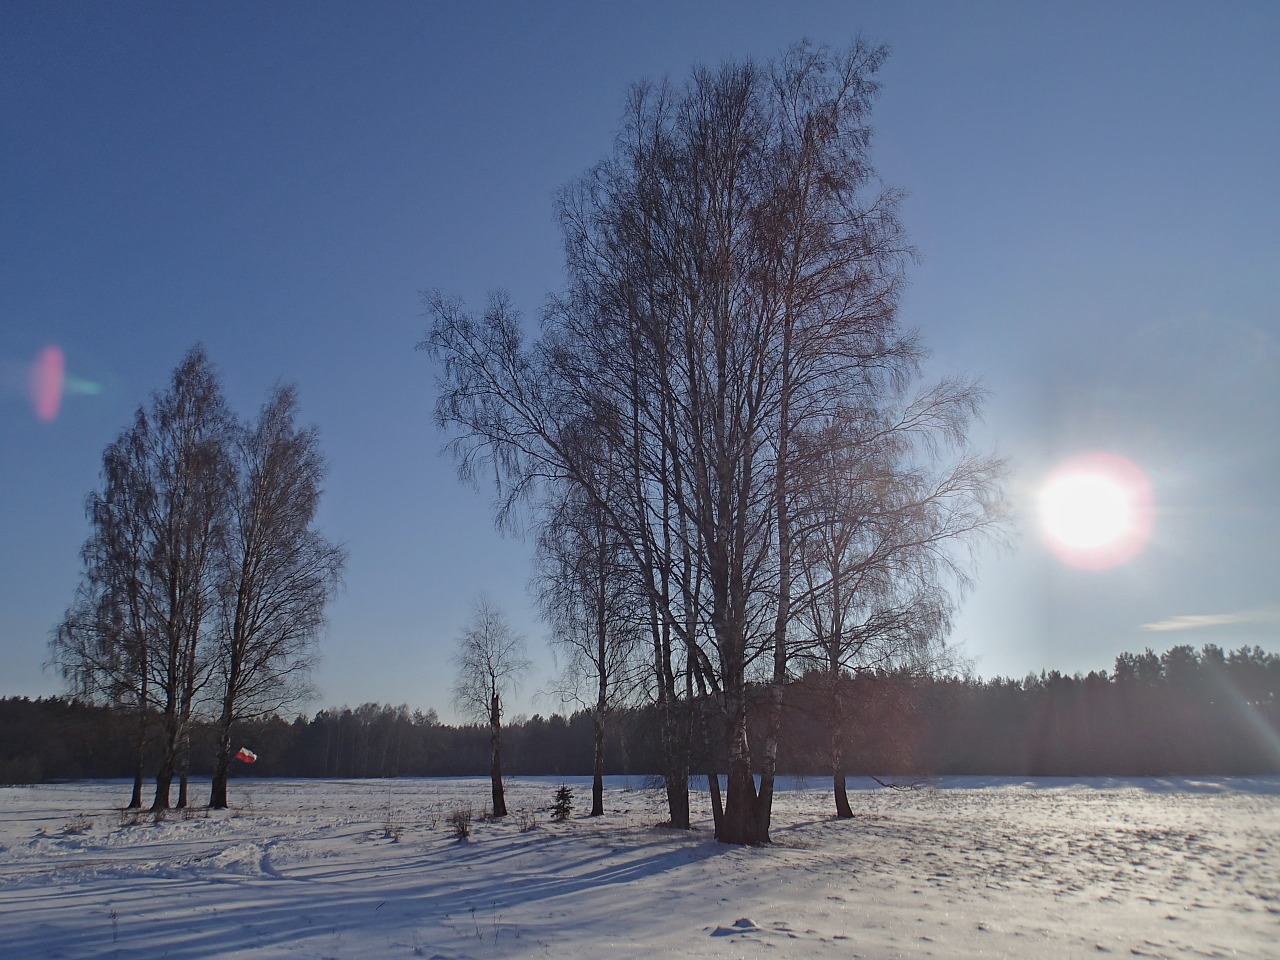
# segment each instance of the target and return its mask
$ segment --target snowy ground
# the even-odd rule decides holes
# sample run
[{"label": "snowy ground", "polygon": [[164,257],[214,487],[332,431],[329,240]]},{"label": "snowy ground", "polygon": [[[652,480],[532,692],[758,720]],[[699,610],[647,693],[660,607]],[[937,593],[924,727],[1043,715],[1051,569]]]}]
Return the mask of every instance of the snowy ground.
[{"label": "snowy ground", "polygon": [[[7,958],[208,958],[583,957],[1020,957],[1280,957],[1280,779],[1022,781],[959,777],[907,792],[854,781],[854,821],[835,821],[821,781],[787,784],[776,805],[773,847],[741,850],[716,844],[704,819],[693,834],[656,827],[664,812],[660,794],[612,779],[604,819],[551,824],[547,813],[557,781],[515,778],[509,787],[510,818],[475,824],[469,841],[452,839],[446,815],[467,803],[483,812],[487,780],[232,781],[233,811],[134,819],[121,813],[127,785],[101,782],[0,789],[0,956]],[[590,805],[585,781],[573,780],[578,806]]]}]

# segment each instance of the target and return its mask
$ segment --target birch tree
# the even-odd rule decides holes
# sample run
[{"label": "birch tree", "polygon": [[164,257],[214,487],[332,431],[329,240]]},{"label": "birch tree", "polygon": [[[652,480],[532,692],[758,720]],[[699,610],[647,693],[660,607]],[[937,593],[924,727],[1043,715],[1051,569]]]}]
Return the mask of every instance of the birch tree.
[{"label": "birch tree", "polygon": [[[148,407],[138,409],[132,427],[122,436],[112,468],[116,482],[130,493],[124,501],[105,500],[98,506],[111,514],[111,522],[137,526],[123,541],[133,553],[118,571],[128,582],[123,612],[126,619],[133,617],[130,607],[136,603],[146,649],[137,659],[146,676],[146,700],[158,713],[160,755],[153,809],[161,810],[170,807],[172,781],[179,778],[178,806],[187,805],[187,759],[193,710],[209,679],[211,666],[208,627],[216,599],[214,568],[225,530],[227,492],[232,477],[227,445],[232,424],[219,379],[202,347],[191,349],[173,372],[168,389],[154,395]],[[123,610],[119,597],[109,600],[118,613]]]},{"label": "birch tree", "polygon": [[295,427],[296,398],[291,387],[277,390],[252,428],[240,426],[227,408],[219,378],[202,347],[195,346],[174,370],[167,389],[154,395],[103,453],[102,486],[85,501],[91,531],[82,550],[83,574],[74,599],[51,641],[52,658],[76,694],[131,708],[137,717],[132,807],[141,806],[146,748],[159,747],[154,810],[169,808],[173,779],[179,779],[178,807],[187,806],[190,728],[197,712],[214,700],[220,708],[212,805],[225,805],[229,728],[235,720],[262,715],[295,700],[302,692],[324,606],[339,578],[344,554],[312,529],[324,467],[313,431]]},{"label": "birch tree", "polygon": [[638,686],[637,653],[640,646],[643,608],[629,556],[603,511],[575,487],[567,487],[557,508],[552,511],[538,539],[538,575],[534,581],[544,618],[552,630],[552,642],[562,669],[558,692],[562,701],[581,705],[590,716],[593,728],[593,779],[591,816],[603,816],[604,745],[607,725],[613,712],[634,697]]},{"label": "birch tree", "polygon": [[[728,784],[716,836],[731,844],[768,841],[781,697],[795,651],[792,599],[798,588],[794,551],[803,527],[791,508],[807,479],[802,437],[848,438],[827,428],[855,410],[911,406],[908,389],[918,377],[924,348],[897,321],[898,294],[909,253],[897,216],[898,193],[880,186],[871,167],[869,115],[886,50],[859,42],[839,54],[801,43],[769,65],[746,61],[695,70],[684,86],[640,84],[632,89],[612,155],[560,195],[569,289],[549,307],[540,340],[525,348],[517,313],[499,296],[480,319],[439,293],[427,296],[434,323],[425,345],[442,362],[437,421],[456,432],[452,443],[464,476],[492,467],[502,513],[553,481],[575,483],[603,511],[626,544],[664,640],[655,642],[654,670],[661,690],[674,691],[676,669],[682,670],[687,691],[716,706]],[[754,758],[747,737],[748,710],[758,682],[766,685],[767,740]],[[600,487],[602,458],[622,462],[630,484],[623,495]]]},{"label": "birch tree", "polygon": [[454,659],[458,671],[453,688],[453,701],[456,708],[467,717],[487,723],[490,731],[490,766],[492,811],[495,818],[507,815],[502,777],[502,720],[506,698],[517,690],[519,678],[529,670],[530,664],[524,655],[526,639],[511,628],[504,614],[486,597],[482,596],[474,602],[472,620],[460,636]]},{"label": "birch tree", "polygon": [[325,468],[315,428],[298,428],[296,390],[290,386],[277,387],[253,426],[238,428],[233,446],[236,476],[229,492],[229,506],[220,573],[216,660],[218,713],[210,807],[227,807],[227,779],[232,756],[232,727],[237,721],[260,718],[307,697],[309,673],[316,659],[318,635],[325,622],[325,606],[337,590],[345,560],[345,549],[328,541],[314,526]]},{"label": "birch tree", "polygon": [[887,674],[924,676],[953,665],[945,644],[956,599],[971,582],[971,548],[981,540],[1000,541],[1007,512],[1000,485],[1006,464],[998,458],[967,451],[965,437],[984,395],[975,383],[946,379],[900,404],[884,401],[878,408],[847,409],[817,432],[797,437],[797,455],[805,464],[804,481],[796,486],[793,510],[797,518],[796,634],[792,644],[799,661],[822,677],[837,816],[850,817],[841,745],[854,709],[843,692],[850,677]]}]

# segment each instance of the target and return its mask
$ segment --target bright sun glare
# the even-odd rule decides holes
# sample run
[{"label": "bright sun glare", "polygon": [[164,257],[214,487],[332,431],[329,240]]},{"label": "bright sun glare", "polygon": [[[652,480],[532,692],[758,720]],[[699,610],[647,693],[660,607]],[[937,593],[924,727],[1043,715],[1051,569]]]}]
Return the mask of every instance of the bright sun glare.
[{"label": "bright sun glare", "polygon": [[1118,565],[1137,555],[1144,547],[1150,534],[1152,507],[1151,489],[1141,469],[1131,462],[1118,456],[1097,453],[1073,458],[1060,465],[1049,478],[1042,489],[1039,500],[1040,522],[1050,545],[1059,557],[1071,565],[1091,569],[1102,569]]},{"label": "bright sun glare", "polygon": [[1132,511],[1126,491],[1111,478],[1100,474],[1078,473],[1060,477],[1048,485],[1042,493],[1040,509],[1047,532],[1055,539],[1078,548],[1096,548],[1115,541],[1128,531],[1132,523]]}]

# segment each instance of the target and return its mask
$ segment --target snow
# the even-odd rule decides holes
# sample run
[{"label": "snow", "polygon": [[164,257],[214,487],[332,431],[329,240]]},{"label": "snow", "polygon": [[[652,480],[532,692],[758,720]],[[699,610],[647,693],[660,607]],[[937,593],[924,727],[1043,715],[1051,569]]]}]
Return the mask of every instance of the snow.
[{"label": "snow", "polygon": [[[577,809],[568,823],[551,823],[548,811],[560,779],[518,778],[510,781],[506,820],[482,820],[488,780],[231,781],[232,810],[175,812],[162,819],[120,811],[129,786],[116,780],[0,789],[0,956],[17,958],[334,958],[638,957],[659,954],[714,958],[745,957],[1280,957],[1280,778],[1034,780],[951,777],[914,790],[883,789],[870,780],[850,782],[854,820],[835,820],[823,780],[785,781],[776,801],[773,846],[735,849],[712,841],[706,795],[695,795],[698,829],[686,833],[657,826],[666,814],[662,795],[636,780],[610,779],[603,820],[579,816],[590,803],[588,781],[571,778]],[[469,840],[453,839],[447,814],[469,804],[477,813]]]}]

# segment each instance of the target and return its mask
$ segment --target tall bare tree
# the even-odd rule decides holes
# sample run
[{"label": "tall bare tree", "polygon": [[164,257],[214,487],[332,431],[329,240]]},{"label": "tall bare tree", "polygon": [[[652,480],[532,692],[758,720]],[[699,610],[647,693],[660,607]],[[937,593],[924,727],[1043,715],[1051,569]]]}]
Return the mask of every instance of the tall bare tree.
[{"label": "tall bare tree", "polygon": [[519,679],[531,666],[525,655],[525,638],[513,630],[501,610],[486,597],[482,596],[474,602],[472,619],[460,637],[454,659],[458,671],[453,688],[453,701],[456,708],[467,717],[488,723],[490,731],[491,761],[490,765],[492,812],[496,818],[507,814],[502,776],[501,751],[502,747],[501,726],[505,699],[517,689]]},{"label": "tall bare tree", "polygon": [[[54,638],[55,657],[68,670],[86,669],[97,676],[112,700],[135,703],[139,712],[139,755],[146,736],[146,716],[151,709],[158,714],[160,758],[153,808],[169,808],[172,780],[180,778],[178,806],[186,806],[189,733],[195,705],[209,678],[211,664],[207,630],[216,597],[215,563],[225,533],[227,494],[232,477],[228,446],[232,425],[219,380],[202,347],[193,347],[173,372],[168,389],[137,410],[133,423],[103,454],[103,491],[90,496],[87,506],[93,530],[83,551],[85,572],[79,598]],[[140,778],[135,778],[134,803],[140,803]]]},{"label": "tall bare tree", "polygon": [[[897,301],[907,249],[897,217],[898,195],[878,185],[870,163],[868,118],[885,49],[858,42],[839,55],[801,43],[767,66],[749,61],[694,71],[685,87],[635,86],[613,155],[564,192],[559,202],[569,287],[547,312],[540,341],[525,349],[518,317],[501,296],[479,320],[439,293],[426,298],[434,323],[425,345],[443,362],[437,420],[458,431],[453,443],[464,475],[493,466],[503,512],[550,480],[578,484],[624,538],[659,627],[676,642],[655,642],[655,673],[664,692],[680,668],[688,691],[717,706],[729,784],[716,836],[733,844],[768,841],[781,692],[794,653],[792,597],[796,590],[795,549],[804,524],[791,508],[806,480],[805,436],[850,443],[856,438],[827,428],[853,410],[895,408],[918,373],[923,349],[897,321]],[[754,682],[769,687],[766,744],[753,759],[746,730]],[[623,496],[601,488],[603,459],[622,462],[630,483]]]},{"label": "tall bare tree", "polygon": [[176,774],[179,778],[178,807],[188,804],[187,767],[190,727],[196,702],[209,681],[211,666],[208,627],[216,602],[215,564],[226,526],[227,492],[233,477],[228,445],[233,423],[222,392],[221,383],[202,346],[191,349],[174,371],[168,391],[153,397],[150,413],[140,410],[134,428],[138,436],[137,455],[130,465],[135,483],[146,492],[153,511],[146,516],[147,534],[144,567],[149,584],[145,592],[151,624],[149,663],[155,697],[160,709],[161,759],[156,777],[155,810],[170,806],[170,786]]},{"label": "tall bare tree", "polygon": [[232,450],[237,472],[230,499],[221,569],[216,659],[219,707],[210,807],[226,808],[233,723],[273,713],[309,695],[308,674],[315,660],[318,635],[323,626],[325,606],[338,588],[345,559],[343,548],[328,541],[314,527],[326,467],[315,429],[296,426],[297,393],[292,386],[277,387],[253,426],[238,428]]},{"label": "tall bare tree", "polygon": [[52,657],[76,693],[135,708],[138,719],[132,807],[141,806],[145,747],[154,742],[159,748],[154,809],[168,808],[173,780],[179,778],[178,806],[187,806],[190,727],[198,704],[207,702],[215,677],[221,714],[213,803],[225,805],[226,742],[231,722],[285,705],[300,693],[324,607],[339,578],[344,554],[311,529],[324,468],[313,431],[294,427],[296,401],[292,388],[277,390],[253,428],[239,427],[227,408],[218,377],[202,347],[195,346],[173,372],[169,386],[136,412],[133,422],[103,451],[102,486],[85,503],[92,530],[82,550],[84,572],[74,600],[51,639]]}]

